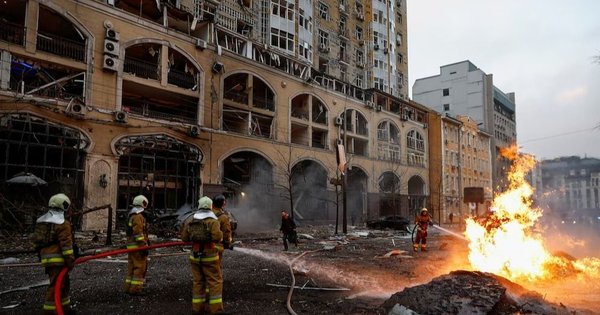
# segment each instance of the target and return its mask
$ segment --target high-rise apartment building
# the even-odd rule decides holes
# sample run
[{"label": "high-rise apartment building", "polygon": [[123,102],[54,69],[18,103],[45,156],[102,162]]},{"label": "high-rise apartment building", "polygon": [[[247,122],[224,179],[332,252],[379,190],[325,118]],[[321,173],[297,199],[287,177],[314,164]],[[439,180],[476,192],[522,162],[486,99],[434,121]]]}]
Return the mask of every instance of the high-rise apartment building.
[{"label": "high-rise apartment building", "polygon": [[[119,213],[125,213],[134,195],[143,194],[151,201],[149,211],[162,214],[193,206],[201,195],[229,194],[231,208],[242,222],[255,222],[256,217],[275,221],[281,208],[293,209],[300,220],[333,222],[339,205],[336,150],[341,143],[347,154],[348,219],[357,222],[387,214],[410,215],[428,202],[428,108],[406,100],[406,62],[406,2],[283,0],[159,0],[65,0],[51,1],[17,0],[0,3],[0,194],[15,199],[1,207],[21,205],[33,216],[48,195],[60,191],[69,195],[77,209],[109,205]],[[5,183],[16,176],[36,177],[45,181],[39,199],[20,200],[19,187]],[[105,229],[108,212],[103,210],[85,215],[79,224],[86,229]]]},{"label": "high-rise apartment building", "polygon": [[500,148],[515,144],[517,139],[516,128],[516,109],[514,93],[504,93],[493,84],[493,75],[486,73],[467,60],[462,62],[447,65],[440,67],[440,75],[417,79],[413,86],[413,96],[414,100],[439,112],[453,116],[464,115],[471,117],[477,124],[479,128],[492,135],[491,144],[493,167],[493,187],[495,191],[504,190],[507,184],[505,173],[509,170],[510,162],[500,156]]}]

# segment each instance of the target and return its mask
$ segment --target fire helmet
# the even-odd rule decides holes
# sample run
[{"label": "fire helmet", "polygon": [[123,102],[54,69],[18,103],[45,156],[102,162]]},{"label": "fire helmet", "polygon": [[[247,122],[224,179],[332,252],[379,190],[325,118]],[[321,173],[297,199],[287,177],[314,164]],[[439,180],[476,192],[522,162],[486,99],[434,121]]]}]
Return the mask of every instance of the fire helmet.
[{"label": "fire helmet", "polygon": [[203,197],[201,197],[198,201],[198,209],[212,209],[213,202],[209,197],[205,196]]},{"label": "fire helmet", "polygon": [[148,200],[145,196],[141,195],[137,195],[133,200],[133,206],[140,206],[144,208],[146,208],[148,205]]},{"label": "fire helmet", "polygon": [[71,203],[70,199],[64,194],[60,193],[60,194],[53,195],[49,200],[48,207],[64,211],[68,209]]}]

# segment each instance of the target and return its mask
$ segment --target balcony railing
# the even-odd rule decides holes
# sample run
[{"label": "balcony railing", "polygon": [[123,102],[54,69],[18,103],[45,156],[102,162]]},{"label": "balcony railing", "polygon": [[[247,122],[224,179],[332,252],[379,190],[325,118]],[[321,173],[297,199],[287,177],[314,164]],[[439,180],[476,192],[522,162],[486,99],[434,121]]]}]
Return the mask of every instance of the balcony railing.
[{"label": "balcony railing", "polygon": [[83,62],[85,62],[85,42],[83,43],[60,37],[53,34],[49,34],[39,33],[37,37],[37,50],[43,51],[49,53]]},{"label": "balcony railing", "polygon": [[185,108],[176,108],[167,106],[163,104],[156,103],[146,100],[129,99],[123,98],[123,108],[133,114],[151,118],[168,120],[194,124],[197,123],[196,113],[191,107]]},{"label": "balcony railing", "polygon": [[229,90],[224,93],[224,99],[233,101],[234,102],[247,105],[248,103],[248,93],[244,92],[238,92],[234,90]]},{"label": "balcony railing", "polygon": [[53,85],[37,90],[32,93],[28,92],[34,90],[38,88],[38,85],[33,85],[27,84],[22,81],[11,80],[9,86],[10,90],[25,94],[29,94],[37,96],[57,99],[68,100],[78,98],[83,100],[83,91],[80,93],[75,93],[69,92],[57,85]]},{"label": "balcony railing", "polygon": [[23,46],[25,39],[25,32],[26,28],[24,26],[15,24],[7,21],[0,20],[0,40],[12,43]]},{"label": "balcony railing", "polygon": [[137,77],[148,79],[159,80],[160,76],[160,68],[157,64],[137,59],[130,57],[126,57],[124,64],[124,72],[135,75]]},{"label": "balcony railing", "polygon": [[170,69],[168,75],[168,83],[172,84],[185,89],[193,89],[197,85],[195,76],[185,72],[178,70]]},{"label": "balcony railing", "polygon": [[254,97],[253,100],[253,106],[257,108],[263,109],[271,111],[274,111],[274,104],[273,99],[266,98],[260,97]]}]

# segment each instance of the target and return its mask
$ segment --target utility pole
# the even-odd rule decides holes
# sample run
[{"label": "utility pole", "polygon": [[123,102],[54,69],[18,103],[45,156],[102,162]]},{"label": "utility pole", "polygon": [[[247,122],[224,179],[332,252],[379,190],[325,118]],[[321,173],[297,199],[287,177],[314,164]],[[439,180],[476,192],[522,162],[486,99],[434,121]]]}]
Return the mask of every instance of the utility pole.
[{"label": "utility pole", "polygon": [[[343,205],[343,216],[342,225],[343,223],[342,229],[343,233],[346,234],[347,232],[347,176],[347,172],[348,168],[345,162],[343,166],[342,177],[343,181],[342,182]],[[347,144],[347,110],[345,106],[344,108],[344,148],[346,148]],[[346,149],[344,149],[344,154],[345,156]],[[344,160],[347,161],[345,158],[344,156]]]}]

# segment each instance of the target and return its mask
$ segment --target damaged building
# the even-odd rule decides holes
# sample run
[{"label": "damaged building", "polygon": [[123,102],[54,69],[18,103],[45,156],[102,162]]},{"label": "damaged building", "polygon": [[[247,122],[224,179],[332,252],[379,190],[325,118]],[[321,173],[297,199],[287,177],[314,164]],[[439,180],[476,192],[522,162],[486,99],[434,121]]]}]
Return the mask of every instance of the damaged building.
[{"label": "damaged building", "polygon": [[[165,215],[193,205],[200,195],[228,194],[230,208],[242,221],[253,216],[276,217],[281,208],[292,208],[299,219],[308,222],[333,222],[340,202],[336,146],[344,143],[348,161],[348,217],[356,224],[381,215],[396,214],[411,217],[417,208],[429,205],[429,179],[428,108],[407,100],[406,1],[344,0],[336,1],[232,0],[105,0],[56,1],[8,0],[0,4],[0,198],[2,223],[25,224],[39,213],[50,195],[62,191],[70,196],[76,209],[89,209],[109,204],[115,218],[126,210],[137,193],[147,195],[151,212]],[[85,214],[76,224],[84,230],[106,229],[108,209]]]}]

